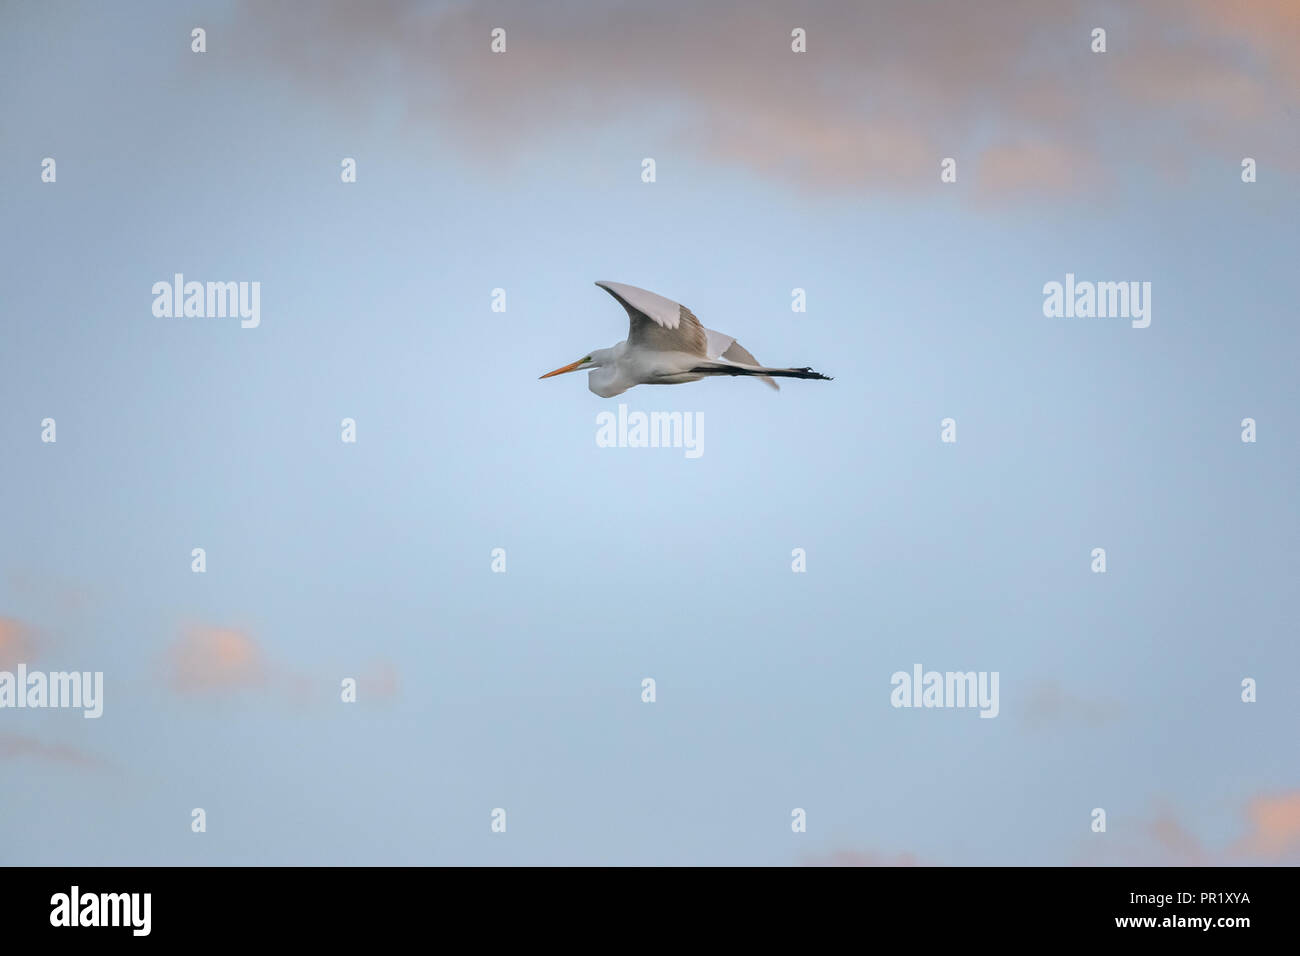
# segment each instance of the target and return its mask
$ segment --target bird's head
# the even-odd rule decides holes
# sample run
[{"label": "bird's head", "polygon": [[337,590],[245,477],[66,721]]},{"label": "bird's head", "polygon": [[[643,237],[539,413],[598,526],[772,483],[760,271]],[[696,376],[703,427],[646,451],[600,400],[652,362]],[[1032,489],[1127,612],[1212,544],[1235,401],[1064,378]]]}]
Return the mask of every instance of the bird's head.
[{"label": "bird's head", "polygon": [[570,364],[547,373],[538,378],[543,379],[569,372],[594,369],[602,367],[604,355],[611,350],[597,350]]}]

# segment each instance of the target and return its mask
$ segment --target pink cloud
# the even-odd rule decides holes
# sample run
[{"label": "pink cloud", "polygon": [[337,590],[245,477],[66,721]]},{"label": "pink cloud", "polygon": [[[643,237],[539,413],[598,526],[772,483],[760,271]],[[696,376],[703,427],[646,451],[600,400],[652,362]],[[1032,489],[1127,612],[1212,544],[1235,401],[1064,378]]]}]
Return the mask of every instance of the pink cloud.
[{"label": "pink cloud", "polygon": [[[269,660],[260,642],[243,629],[190,624],[184,630],[182,637],[166,650],[163,660],[163,678],[174,691],[187,695],[212,697],[231,692],[275,692],[276,697],[288,701],[295,709],[339,701],[340,676],[318,672],[314,676]],[[359,671],[341,676],[356,676],[359,701],[388,701],[400,694],[399,671],[392,662],[381,658],[374,660]]]},{"label": "pink cloud", "polygon": [[19,663],[31,662],[35,651],[34,642],[30,629],[15,619],[0,617],[0,670],[10,670]]},{"label": "pink cloud", "polygon": [[[707,5],[671,0],[655,5],[615,4],[601,10],[520,0],[444,5],[409,0],[364,6],[345,0],[308,5],[244,3],[236,48],[254,68],[272,72],[360,118],[398,101],[409,129],[459,144],[475,163],[521,163],[543,143],[588,156],[606,133],[619,129],[641,156],[687,155],[809,188],[935,188],[942,157],[957,158],[960,182],[987,196],[1083,191],[1105,185],[1098,171],[1145,167],[1162,175],[1169,149],[1186,153],[1260,151],[1276,164],[1300,165],[1300,141],[1292,118],[1300,99],[1300,29],[1293,0],[1228,5],[1214,0],[1157,0],[1137,5],[1011,0],[866,3],[832,0],[802,9],[776,0],[721,0]],[[507,53],[489,53],[489,29],[507,29]],[[1108,53],[1091,53],[1091,29],[1108,28]],[[807,29],[808,52],[791,53],[791,29]]]},{"label": "pink cloud", "polygon": [[992,145],[985,150],[979,160],[977,173],[981,191],[990,196],[1002,196],[1014,193],[1073,193],[1087,189],[1101,181],[1102,176],[1094,158],[1086,153],[1055,143],[1026,138],[1018,142]]},{"label": "pink cloud", "polygon": [[1267,858],[1276,858],[1286,856],[1300,850],[1300,790],[1280,793],[1256,796],[1247,803],[1246,814],[1251,826],[1250,831],[1237,847],[1238,851],[1248,855]]},{"label": "pink cloud", "polygon": [[242,631],[231,628],[191,626],[180,641],[170,648],[166,661],[168,681],[175,690],[184,693],[196,693],[244,689],[263,685],[267,679],[267,671],[261,649],[251,637]]},{"label": "pink cloud", "polygon": [[1112,827],[1108,834],[1088,840],[1085,863],[1102,865],[1175,866],[1223,866],[1247,863],[1294,862],[1300,859],[1300,790],[1255,795],[1241,807],[1247,826],[1246,836],[1231,844],[1211,845],[1191,830],[1172,807],[1162,805],[1150,819],[1136,821],[1119,828]]},{"label": "pink cloud", "polygon": [[[1241,865],[1245,863],[1283,863],[1300,861],[1300,789],[1255,795],[1242,807],[1248,826],[1246,835],[1233,845],[1210,846],[1186,825],[1172,806],[1162,804],[1150,818],[1127,821],[1117,826],[1114,821],[1107,834],[1095,835],[1087,840],[1082,858],[1073,862],[1082,865],[1105,865],[1187,867]],[[906,867],[932,865],[920,862],[911,852],[892,855],[872,851],[838,850],[824,856],[804,858],[803,866],[841,866]]]}]

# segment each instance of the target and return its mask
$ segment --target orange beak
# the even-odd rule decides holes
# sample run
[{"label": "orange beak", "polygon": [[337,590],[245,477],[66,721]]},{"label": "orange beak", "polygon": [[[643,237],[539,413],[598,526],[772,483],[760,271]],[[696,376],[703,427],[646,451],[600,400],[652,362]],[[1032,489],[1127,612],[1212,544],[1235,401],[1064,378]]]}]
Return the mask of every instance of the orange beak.
[{"label": "orange beak", "polygon": [[543,379],[576,370],[583,364],[585,360],[578,361],[549,372],[539,377],[539,379]]}]

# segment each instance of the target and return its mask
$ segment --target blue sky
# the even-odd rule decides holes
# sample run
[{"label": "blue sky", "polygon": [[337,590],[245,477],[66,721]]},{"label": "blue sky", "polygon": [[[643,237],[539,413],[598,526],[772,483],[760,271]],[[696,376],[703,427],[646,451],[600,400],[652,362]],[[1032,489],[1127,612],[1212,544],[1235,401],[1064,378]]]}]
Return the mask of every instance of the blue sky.
[{"label": "blue sky", "polygon": [[[285,6],[273,21],[237,4],[11,5],[0,16],[0,254],[3,517],[0,535],[0,666],[104,671],[105,714],[0,709],[0,861],[19,864],[792,864],[831,858],[952,864],[1293,861],[1300,803],[1297,752],[1295,351],[1296,149],[1274,106],[1295,100],[1263,31],[1228,35],[1187,14],[1185,46],[1259,43],[1243,74],[1268,94],[1217,126],[1128,95],[1159,83],[1107,86],[1080,73],[1078,16],[1040,22],[1015,60],[1031,79],[1057,46],[1081,88],[1078,124],[1104,130],[1090,155],[1034,106],[1006,105],[980,62],[935,69],[979,103],[979,117],[946,114],[918,91],[915,129],[828,107],[859,74],[831,56],[783,101],[764,85],[789,68],[788,27],[760,54],[744,46],[764,23],[797,23],[779,4],[719,8],[726,28],[746,24],[706,70],[692,75],[680,51],[626,46],[649,23],[627,6],[598,23],[573,6],[548,18],[519,5],[449,6],[428,62],[403,38],[404,5],[351,15]],[[593,280],[630,282],[678,300],[771,365],[813,365],[834,382],[788,381],[779,392],[724,378],[597,399],[580,376],[536,377],[626,336],[626,317]],[[890,707],[890,675],[913,667],[1000,672],[1000,715]],[[180,272],[190,279],[261,281],[261,325],[153,316],[151,286]],[[1152,282],[1152,321],[1044,318],[1042,286],[1065,277]],[[703,415],[705,452],[596,447],[595,417],[618,405]],[[1112,9],[1116,77],[1170,12],[1152,3],[1139,30]],[[963,129],[957,184],[939,183],[940,151],[915,170],[911,150],[945,128]],[[488,28],[505,23],[522,86],[489,82]],[[920,41],[890,4],[901,72],[960,35]],[[1213,110],[1235,52],[1187,97]],[[630,82],[605,82],[609,35],[622,36]],[[852,51],[832,3],[809,34]],[[1046,169],[995,165],[1005,154],[1072,158]],[[340,679],[362,678],[358,703],[339,702]],[[1240,182],[1241,156],[1259,160],[1259,182]],[[207,28],[208,53],[190,53],[192,26]],[[358,182],[339,182],[341,158],[357,158]],[[1107,549],[1107,573],[1090,572],[1092,548]],[[791,573],[791,549],[806,548],[808,572]],[[1090,832],[1092,808],[1107,809],[1107,833]],[[1258,703],[1240,702],[1245,677],[1259,681]],[[507,833],[489,831],[494,807],[508,810]],[[808,832],[790,832],[794,807],[807,809]],[[1242,418],[1258,422],[1258,442],[1240,441]],[[57,159],[57,183],[40,182],[45,156]],[[807,289],[807,313],[790,311],[794,287]],[[957,420],[957,443],[939,441],[945,417]],[[190,832],[194,807],[207,811],[207,833]],[[206,549],[207,572],[191,573],[193,547]],[[57,420],[57,443],[40,441],[44,418]],[[641,182],[643,157],[656,158],[657,181]],[[641,702],[642,678],[657,681],[656,703]],[[451,57],[460,30],[481,44]]]}]

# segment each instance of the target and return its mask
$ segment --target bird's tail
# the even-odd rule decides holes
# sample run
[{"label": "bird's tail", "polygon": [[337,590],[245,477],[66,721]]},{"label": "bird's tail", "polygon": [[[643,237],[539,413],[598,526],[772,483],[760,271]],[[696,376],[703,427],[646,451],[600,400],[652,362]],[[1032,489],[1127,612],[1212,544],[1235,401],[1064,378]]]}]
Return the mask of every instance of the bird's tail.
[{"label": "bird's tail", "polygon": [[828,381],[833,379],[807,367],[799,368],[772,368],[717,362],[710,362],[691,368],[692,373],[708,375],[753,376],[776,378],[784,377],[789,378],[824,380]]}]

